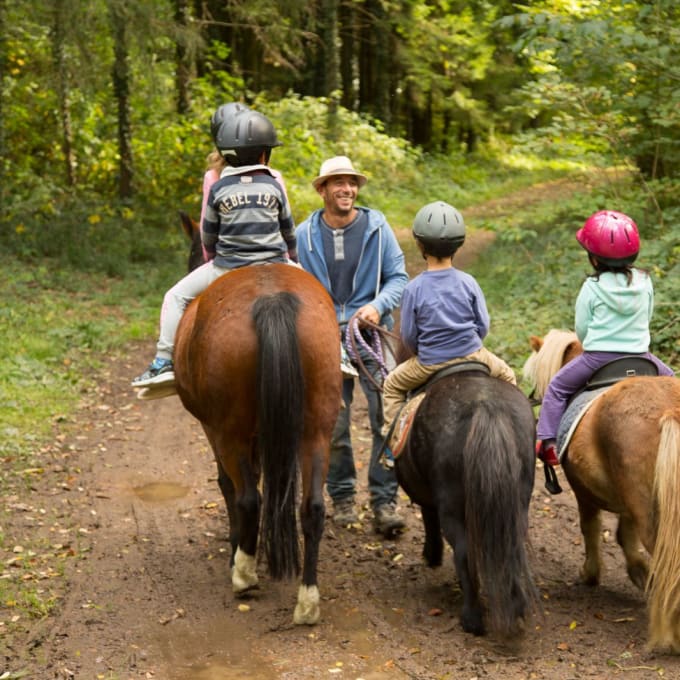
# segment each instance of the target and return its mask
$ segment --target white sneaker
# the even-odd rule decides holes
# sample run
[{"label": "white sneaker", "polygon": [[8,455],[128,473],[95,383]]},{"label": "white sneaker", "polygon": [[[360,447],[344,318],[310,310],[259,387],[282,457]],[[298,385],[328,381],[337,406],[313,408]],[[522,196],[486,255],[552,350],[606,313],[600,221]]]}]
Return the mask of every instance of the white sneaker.
[{"label": "white sneaker", "polygon": [[133,380],[131,386],[138,388],[169,383],[174,383],[175,380],[173,362],[170,360],[155,359],[144,373]]},{"label": "white sneaker", "polygon": [[351,362],[350,358],[344,346],[341,343],[341,358],[340,365],[342,374],[344,378],[354,378],[359,377],[359,373],[355,367]]},{"label": "white sneaker", "polygon": [[341,365],[341,371],[344,378],[355,378],[359,377],[359,374],[355,367],[350,363],[346,363],[342,362]]}]

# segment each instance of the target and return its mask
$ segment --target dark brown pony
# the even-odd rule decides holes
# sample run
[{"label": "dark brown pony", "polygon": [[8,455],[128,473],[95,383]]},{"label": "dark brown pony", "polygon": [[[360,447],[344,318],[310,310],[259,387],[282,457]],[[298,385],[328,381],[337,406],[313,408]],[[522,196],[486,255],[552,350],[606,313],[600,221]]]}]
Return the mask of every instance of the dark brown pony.
[{"label": "dark brown pony", "polygon": [[537,596],[527,552],[528,511],[534,482],[535,466],[534,442],[535,426],[533,411],[527,397],[514,386],[477,369],[437,378],[431,385],[418,409],[405,446],[395,462],[398,480],[413,502],[420,505],[425,532],[424,557],[429,567],[441,566],[443,554],[443,535],[453,549],[456,571],[464,597],[460,623],[465,631],[479,635],[488,631],[506,638],[521,634],[525,619],[536,606]]},{"label": "dark brown pony", "polygon": [[[649,614],[648,643],[650,647],[680,653],[680,381],[673,377],[630,377],[616,383],[595,400],[574,430],[561,466],[576,496],[586,555],[580,575],[585,584],[598,585],[601,574],[601,510],[618,514],[617,540],[624,553],[629,577],[636,586],[647,591]],[[583,350],[574,333],[552,330],[542,339],[532,335],[531,342],[533,353],[525,365],[524,374],[534,385],[536,398],[541,399],[550,380],[560,367]],[[651,557],[649,561],[639,550],[641,543]]]},{"label": "dark brown pony", "polygon": [[[201,422],[217,461],[219,485],[226,502],[230,529],[232,587],[237,595],[258,585],[256,569],[259,532],[272,579],[289,578],[301,572],[295,505],[300,495],[299,513],[304,540],[303,574],[294,616],[295,624],[314,624],[319,619],[319,593],[317,583],[317,563],[325,516],[323,491],[328,467],[330,440],[341,402],[341,381],[338,326],[332,302],[319,281],[301,269],[287,264],[253,265],[229,272],[217,280],[187,307],[177,331],[174,359],[177,392],[185,408]],[[301,495],[296,488],[300,476]]]}]

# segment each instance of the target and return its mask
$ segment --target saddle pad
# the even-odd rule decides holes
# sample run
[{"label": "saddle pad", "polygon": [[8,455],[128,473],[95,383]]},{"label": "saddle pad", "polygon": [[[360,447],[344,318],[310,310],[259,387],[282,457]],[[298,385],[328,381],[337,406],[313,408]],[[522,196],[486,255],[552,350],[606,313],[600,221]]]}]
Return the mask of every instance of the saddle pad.
[{"label": "saddle pad", "polygon": [[407,401],[398,414],[389,443],[389,447],[395,460],[399,455],[403,449],[416,413],[419,406],[425,396],[425,392],[423,392]]},{"label": "saddle pad", "polygon": [[599,388],[600,389],[586,391],[579,394],[574,398],[568,406],[560,422],[557,435],[557,447],[559,460],[562,461],[563,457],[566,453],[572,435],[580,421],[597,398],[607,391],[610,386]]}]

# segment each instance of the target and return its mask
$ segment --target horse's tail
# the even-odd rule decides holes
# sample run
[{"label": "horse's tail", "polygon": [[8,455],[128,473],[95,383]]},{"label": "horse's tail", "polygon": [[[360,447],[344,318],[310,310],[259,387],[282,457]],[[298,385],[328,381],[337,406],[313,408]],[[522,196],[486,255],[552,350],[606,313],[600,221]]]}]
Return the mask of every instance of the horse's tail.
[{"label": "horse's tail", "polygon": [[660,421],[661,431],[657,454],[654,485],[655,515],[657,530],[653,553],[651,558],[647,588],[649,608],[649,645],[653,648],[671,647],[674,652],[680,652],[680,410],[666,412]]},{"label": "horse's tail", "polygon": [[252,314],[258,339],[257,412],[257,443],[260,452],[263,476],[262,542],[267,559],[269,572],[273,579],[290,578],[300,572],[300,556],[295,510],[297,490],[298,460],[297,456],[303,430],[304,414],[304,379],[296,328],[300,299],[295,295],[286,291],[258,298],[253,305]]},{"label": "horse's tail", "polygon": [[533,434],[514,423],[510,413],[496,408],[489,404],[480,404],[474,413],[464,446],[465,521],[467,534],[468,564],[473,582],[477,583],[486,604],[486,621],[489,631],[505,636],[513,636],[520,632],[526,618],[538,603],[538,596],[530,566],[527,543],[529,503],[533,486],[535,463],[533,451]]}]

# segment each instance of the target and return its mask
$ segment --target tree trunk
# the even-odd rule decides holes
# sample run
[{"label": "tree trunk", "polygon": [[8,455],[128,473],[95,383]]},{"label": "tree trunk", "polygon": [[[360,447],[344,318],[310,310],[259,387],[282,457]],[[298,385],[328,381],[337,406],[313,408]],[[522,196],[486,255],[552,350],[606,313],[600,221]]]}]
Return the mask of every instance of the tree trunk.
[{"label": "tree trunk", "polygon": [[339,35],[341,43],[340,66],[341,90],[341,105],[350,110],[354,110],[356,103],[356,90],[354,81],[355,65],[355,9],[352,0],[346,0],[340,7],[339,18]]},{"label": "tree trunk", "polygon": [[338,54],[336,45],[337,37],[337,0],[322,0],[320,4],[320,13],[318,25],[321,44],[320,55],[320,67],[317,71],[321,74],[322,91],[318,94],[327,97],[338,88]]},{"label": "tree trunk", "polygon": [[117,103],[118,117],[119,179],[119,196],[122,201],[133,197],[133,163],[131,141],[130,73],[126,26],[127,22],[127,8],[124,2],[119,4],[115,2],[110,5],[110,14],[114,46],[114,62],[112,76],[114,96]]},{"label": "tree trunk", "polygon": [[365,4],[365,12],[360,22],[358,32],[360,41],[359,52],[359,110],[363,112],[372,112],[374,103],[375,65],[375,34],[378,29],[375,24],[374,15],[370,10],[376,0],[367,0]]},{"label": "tree trunk", "polygon": [[66,57],[65,42],[65,37],[67,22],[66,4],[65,0],[55,0],[54,7],[52,41],[53,58],[56,75],[56,86],[62,137],[61,144],[64,157],[67,185],[73,188],[76,184],[76,168],[71,117],[69,75]]},{"label": "tree trunk", "polygon": [[175,77],[177,101],[177,113],[182,116],[188,113],[190,107],[189,88],[191,73],[191,66],[186,41],[186,35],[188,31],[190,14],[189,4],[188,0],[175,0],[175,21],[180,33],[176,43],[176,68]]},{"label": "tree trunk", "polygon": [[389,128],[390,122],[390,55],[391,27],[384,10],[381,2],[375,2],[374,6],[375,16],[375,90],[373,110],[373,114]]},{"label": "tree trunk", "polygon": [[8,68],[6,13],[6,0],[0,0],[0,218],[5,219],[5,208],[8,183],[6,180],[8,169],[8,155],[6,145],[6,135],[5,112],[5,85]]}]

